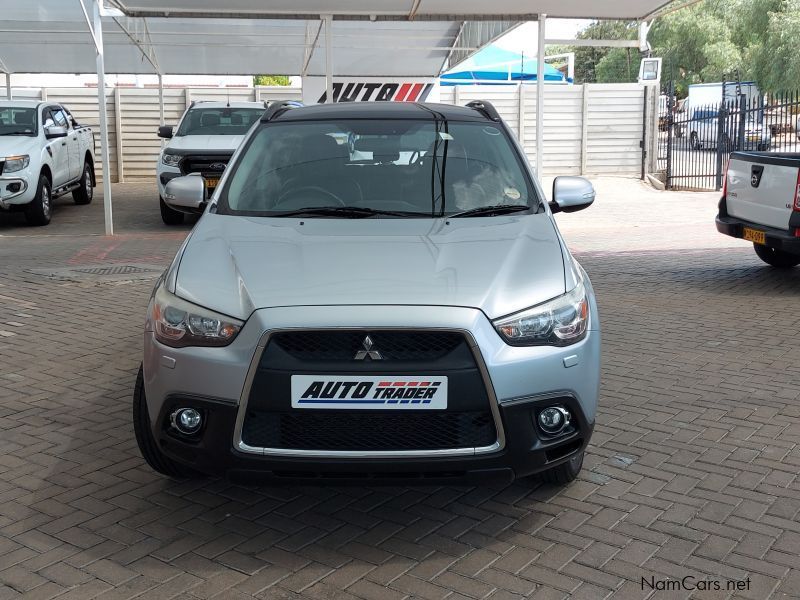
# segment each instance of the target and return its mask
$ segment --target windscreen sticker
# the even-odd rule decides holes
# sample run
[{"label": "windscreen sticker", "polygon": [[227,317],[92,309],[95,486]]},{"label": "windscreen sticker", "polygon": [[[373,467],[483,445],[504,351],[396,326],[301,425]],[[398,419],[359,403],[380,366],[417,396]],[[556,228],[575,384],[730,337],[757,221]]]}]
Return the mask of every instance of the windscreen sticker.
[{"label": "windscreen sticker", "polygon": [[519,200],[521,197],[521,193],[517,188],[513,187],[506,187],[504,190],[504,195],[509,198],[513,200]]}]

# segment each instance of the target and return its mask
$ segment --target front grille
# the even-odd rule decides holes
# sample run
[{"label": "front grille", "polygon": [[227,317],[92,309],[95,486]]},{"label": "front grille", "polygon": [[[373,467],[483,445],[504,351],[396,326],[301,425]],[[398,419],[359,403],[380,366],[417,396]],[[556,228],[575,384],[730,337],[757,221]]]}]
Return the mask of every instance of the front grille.
[{"label": "front grille", "polygon": [[371,338],[374,349],[379,352],[384,360],[401,361],[434,361],[442,358],[456,349],[465,341],[462,334],[451,332],[427,331],[374,331],[299,331],[278,333],[271,338],[271,342],[294,358],[305,361],[352,361],[358,352],[364,350],[364,341],[367,335]]},{"label": "front grille", "polygon": [[249,446],[282,449],[340,451],[416,451],[482,447],[490,446],[497,440],[492,416],[489,411],[451,412],[411,411],[385,413],[374,411],[352,412],[327,411],[311,412],[271,412],[260,410],[248,410],[241,438]]},{"label": "front grille", "polygon": [[224,169],[212,168],[212,166],[225,165],[229,162],[231,155],[187,155],[180,161],[181,174],[200,173],[205,177],[214,177],[218,178],[222,176]]}]

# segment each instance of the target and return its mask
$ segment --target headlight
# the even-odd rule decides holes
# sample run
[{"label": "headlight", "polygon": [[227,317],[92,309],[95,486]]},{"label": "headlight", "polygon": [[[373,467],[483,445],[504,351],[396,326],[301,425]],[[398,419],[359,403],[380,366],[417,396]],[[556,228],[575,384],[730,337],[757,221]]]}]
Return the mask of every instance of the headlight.
[{"label": "headlight", "polygon": [[165,153],[162,156],[162,162],[164,165],[176,167],[179,165],[181,159],[180,155]]},{"label": "headlight", "polygon": [[17,156],[11,156],[4,159],[5,163],[3,167],[3,172],[6,173],[16,172],[26,168],[29,164],[29,155],[19,155]]},{"label": "headlight", "polygon": [[155,337],[159,342],[172,347],[201,346],[226,346],[231,343],[241,329],[243,322],[187,302],[168,292],[161,285],[153,297],[151,319],[154,325]]},{"label": "headlight", "polygon": [[507,343],[514,346],[532,346],[543,345],[566,346],[577,342],[585,337],[588,325],[589,313],[589,304],[585,286],[581,280],[573,290],[552,300],[507,317],[494,321],[494,326]]}]

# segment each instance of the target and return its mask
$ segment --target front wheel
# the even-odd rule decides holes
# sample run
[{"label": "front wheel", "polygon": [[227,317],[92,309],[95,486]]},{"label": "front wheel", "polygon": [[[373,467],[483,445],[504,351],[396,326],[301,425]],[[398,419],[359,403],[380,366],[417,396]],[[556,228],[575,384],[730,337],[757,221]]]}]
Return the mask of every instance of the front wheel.
[{"label": "front wheel", "polygon": [[25,216],[28,223],[34,226],[41,226],[48,225],[51,219],[52,199],[52,189],[50,181],[46,175],[41,174],[39,180],[36,195],[25,210]]},{"label": "front wheel", "polygon": [[790,268],[800,264],[800,255],[791,254],[772,248],[758,244],[754,244],[754,249],[758,257],[763,261],[771,266],[778,268]]},{"label": "front wheel", "polygon": [[159,198],[162,221],[167,225],[173,226],[182,224],[184,222],[185,214],[184,213],[173,209],[166,204],[162,197]]},{"label": "front wheel", "polygon": [[72,192],[74,203],[80,205],[85,205],[91,203],[93,196],[93,183],[92,168],[90,163],[87,160],[84,165],[83,173],[79,182],[79,187]]},{"label": "front wheel", "polygon": [[690,135],[690,148],[693,150],[701,150],[702,146],[699,140],[699,138],[696,132],[692,132]]},{"label": "front wheel", "polygon": [[172,478],[188,478],[197,476],[196,472],[174,461],[163,454],[156,444],[152,431],[148,411],[143,381],[143,368],[140,366],[135,385],[133,399],[133,421],[135,437],[141,453],[148,465],[157,472]]},{"label": "front wheel", "polygon": [[539,476],[542,481],[556,485],[566,485],[576,479],[583,465],[584,452],[580,452],[567,461],[556,466],[541,472]]}]

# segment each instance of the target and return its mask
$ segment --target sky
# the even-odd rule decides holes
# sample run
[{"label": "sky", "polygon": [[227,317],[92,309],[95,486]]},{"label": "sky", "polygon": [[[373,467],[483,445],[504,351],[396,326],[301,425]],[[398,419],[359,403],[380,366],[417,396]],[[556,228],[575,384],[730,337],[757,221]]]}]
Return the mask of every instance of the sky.
[{"label": "sky", "polygon": [[[526,56],[536,56],[538,45],[538,22],[529,22],[521,25],[499,39],[494,43],[499,47],[519,53],[524,52]],[[589,25],[592,21],[588,20],[568,19],[551,19],[546,22],[546,37],[552,39],[574,39],[579,31]]]}]

